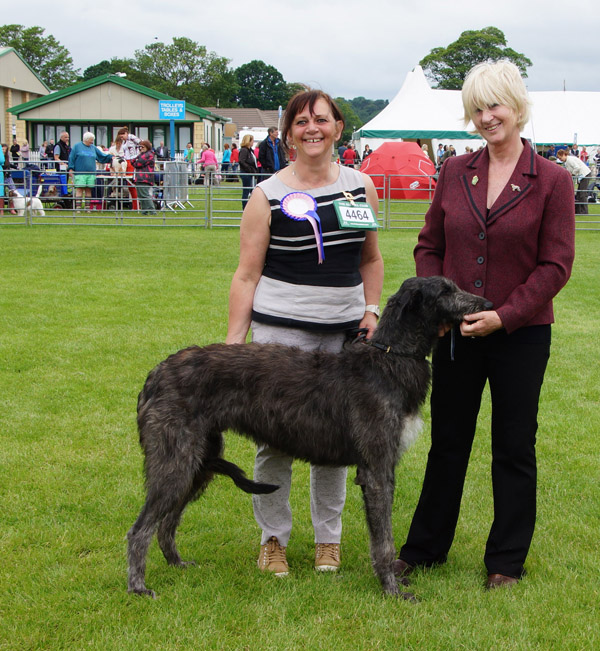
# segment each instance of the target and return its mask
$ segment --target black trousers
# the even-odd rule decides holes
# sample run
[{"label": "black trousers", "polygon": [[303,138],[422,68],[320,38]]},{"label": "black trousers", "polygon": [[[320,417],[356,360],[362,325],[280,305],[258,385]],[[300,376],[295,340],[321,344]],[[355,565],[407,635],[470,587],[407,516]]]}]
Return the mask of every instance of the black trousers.
[{"label": "black trousers", "polygon": [[591,177],[588,176],[581,179],[578,184],[577,190],[575,194],[575,214],[589,214],[588,199],[588,190],[589,181]]},{"label": "black trousers", "polygon": [[492,475],[494,516],[486,547],[484,561],[488,572],[521,577],[533,534],[536,516],[536,481],[537,477],[535,447],[539,396],[550,351],[551,333],[550,324],[523,328],[509,335],[503,329],[483,338],[463,338],[457,330],[455,337],[454,362],[451,358],[451,334],[447,332],[434,353],[431,402],[432,438],[421,496],[413,518],[406,544],[401,548],[400,557],[412,565],[431,565],[445,561],[454,538],[465,478],[484,386],[489,381],[492,406],[491,438],[492,442]]}]

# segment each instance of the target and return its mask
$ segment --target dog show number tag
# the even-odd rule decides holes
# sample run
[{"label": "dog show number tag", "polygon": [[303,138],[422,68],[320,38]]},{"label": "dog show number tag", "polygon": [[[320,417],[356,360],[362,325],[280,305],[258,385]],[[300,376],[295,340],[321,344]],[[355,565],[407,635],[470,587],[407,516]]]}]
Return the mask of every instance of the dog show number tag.
[{"label": "dog show number tag", "polygon": [[379,226],[372,207],[366,202],[362,202],[339,200],[333,202],[338,219],[339,226],[343,229],[359,229],[376,230]]}]

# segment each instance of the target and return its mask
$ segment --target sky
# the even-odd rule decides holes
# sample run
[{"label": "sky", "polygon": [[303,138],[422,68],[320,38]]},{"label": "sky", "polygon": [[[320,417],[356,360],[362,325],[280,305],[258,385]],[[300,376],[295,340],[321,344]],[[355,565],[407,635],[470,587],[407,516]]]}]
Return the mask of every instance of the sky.
[{"label": "sky", "polygon": [[25,0],[27,18],[13,14],[5,22],[42,27],[68,49],[79,71],[106,59],[132,57],[135,51],[157,40],[169,44],[173,37],[187,37],[219,55],[228,58],[234,68],[257,58],[277,68],[288,82],[300,82],[325,91],[335,97],[391,100],[399,90],[407,73],[435,47],[444,47],[458,38],[463,31],[495,26],[504,32],[508,46],[532,59],[526,82],[529,90],[559,90],[600,91],[600,21],[597,2],[586,0],[570,3],[560,0],[504,0],[494,3],[469,0],[254,0],[198,0],[104,0],[100,3],[61,0],[55,9],[50,10],[47,0]]}]

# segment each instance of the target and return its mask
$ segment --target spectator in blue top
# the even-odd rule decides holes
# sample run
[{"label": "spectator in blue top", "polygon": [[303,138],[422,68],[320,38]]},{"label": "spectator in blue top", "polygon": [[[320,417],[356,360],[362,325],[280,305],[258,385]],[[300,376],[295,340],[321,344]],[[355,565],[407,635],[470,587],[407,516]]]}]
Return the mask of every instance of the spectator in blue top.
[{"label": "spectator in blue top", "polygon": [[231,159],[231,153],[230,149],[229,144],[225,143],[223,147],[224,149],[221,164],[221,171],[224,178],[229,171]]},{"label": "spectator in blue top", "polygon": [[[114,157],[110,154],[105,154],[94,145],[95,136],[90,131],[83,134],[82,142],[77,143],[72,149],[68,161],[68,169],[70,173],[74,173],[75,199],[75,207],[85,209],[85,197],[91,200],[91,194],[96,182],[96,161],[105,164],[110,164]],[[79,200],[83,197],[83,201]]]},{"label": "spectator in blue top", "polygon": [[279,130],[275,126],[268,129],[268,137],[260,143],[259,148],[258,161],[262,167],[262,170],[265,177],[275,173],[287,166],[287,161],[283,147],[279,137]]}]

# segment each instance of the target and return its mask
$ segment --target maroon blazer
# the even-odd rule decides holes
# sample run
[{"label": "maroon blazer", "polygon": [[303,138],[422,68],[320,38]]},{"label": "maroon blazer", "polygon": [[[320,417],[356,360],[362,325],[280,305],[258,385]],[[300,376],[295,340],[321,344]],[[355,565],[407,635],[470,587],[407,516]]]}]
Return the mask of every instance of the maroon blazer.
[{"label": "maroon blazer", "polygon": [[571,176],[566,170],[536,154],[524,140],[524,148],[510,180],[488,213],[486,206],[487,196],[489,154],[487,147],[472,154],[449,158],[443,164],[431,207],[428,211],[414,251],[417,274],[421,276],[443,275],[455,281],[462,289],[485,297],[492,302],[508,334],[523,326],[546,324],[554,322],[552,299],[566,283],[570,275],[574,257],[574,194]]}]

